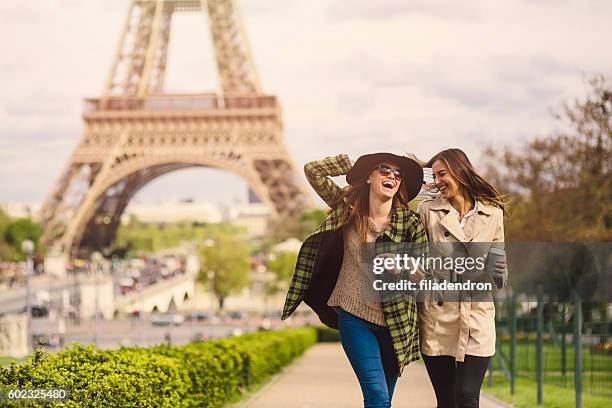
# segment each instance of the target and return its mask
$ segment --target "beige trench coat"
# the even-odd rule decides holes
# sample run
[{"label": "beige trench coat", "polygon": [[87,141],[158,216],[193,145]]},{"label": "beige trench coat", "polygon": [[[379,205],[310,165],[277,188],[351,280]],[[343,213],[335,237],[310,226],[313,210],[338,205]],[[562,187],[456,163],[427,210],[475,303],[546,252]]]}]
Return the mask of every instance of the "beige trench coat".
[{"label": "beige trench coat", "polygon": [[[421,346],[421,353],[430,356],[446,355],[455,357],[457,361],[463,361],[466,354],[476,356],[492,356],[495,352],[495,308],[493,302],[450,301],[444,302],[428,296],[425,301],[418,304],[418,310]],[[453,245],[453,256],[485,256],[492,242],[499,242],[498,246],[503,247],[504,236],[503,225],[503,213],[501,209],[479,202],[477,212],[468,218],[463,230],[447,199],[438,197],[421,202],[417,210],[422,216],[425,223],[430,244],[452,242],[470,243],[484,243],[475,245]],[[494,282],[484,270],[479,276],[482,281]],[[434,275],[445,272],[433,271]],[[466,252],[462,254],[455,253],[462,250]],[[441,244],[445,248],[452,246]],[[504,286],[507,279],[507,275],[504,279]]]}]

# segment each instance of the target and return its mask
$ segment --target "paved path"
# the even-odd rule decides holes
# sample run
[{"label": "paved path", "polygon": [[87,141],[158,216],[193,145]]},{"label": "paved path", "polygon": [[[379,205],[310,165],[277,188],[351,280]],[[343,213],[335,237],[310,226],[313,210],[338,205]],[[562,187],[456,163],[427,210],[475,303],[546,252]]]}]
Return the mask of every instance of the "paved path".
[{"label": "paved path", "polygon": [[[363,407],[363,399],[359,385],[352,369],[339,343],[319,343],[309,349],[295,362],[274,378],[253,396],[237,406],[243,408],[354,408]],[[419,363],[413,363],[405,368],[396,386],[392,403],[393,408],[435,408],[435,395],[428,379],[425,367]],[[480,408],[499,408],[508,406],[481,395]]]}]

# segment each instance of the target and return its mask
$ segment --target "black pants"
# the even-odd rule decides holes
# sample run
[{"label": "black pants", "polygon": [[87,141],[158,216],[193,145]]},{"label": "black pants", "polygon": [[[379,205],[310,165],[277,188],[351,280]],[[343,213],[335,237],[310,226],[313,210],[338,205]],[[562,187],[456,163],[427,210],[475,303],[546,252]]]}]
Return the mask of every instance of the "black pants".
[{"label": "black pants", "polygon": [[466,355],[463,362],[456,362],[455,358],[451,356],[430,356],[422,355],[432,384],[437,398],[437,408],[479,408],[479,400],[480,390],[489,361],[491,357],[481,357]]}]

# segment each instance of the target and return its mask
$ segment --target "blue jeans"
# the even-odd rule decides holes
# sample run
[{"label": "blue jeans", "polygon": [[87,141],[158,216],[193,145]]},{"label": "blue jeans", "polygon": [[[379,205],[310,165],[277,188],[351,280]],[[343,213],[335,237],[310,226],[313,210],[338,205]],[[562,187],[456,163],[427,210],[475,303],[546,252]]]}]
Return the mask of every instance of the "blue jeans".
[{"label": "blue jeans", "polygon": [[342,346],[359,381],[363,395],[365,408],[390,408],[393,394],[399,373],[399,369],[392,342],[388,328],[367,321],[339,308],[339,335]]}]

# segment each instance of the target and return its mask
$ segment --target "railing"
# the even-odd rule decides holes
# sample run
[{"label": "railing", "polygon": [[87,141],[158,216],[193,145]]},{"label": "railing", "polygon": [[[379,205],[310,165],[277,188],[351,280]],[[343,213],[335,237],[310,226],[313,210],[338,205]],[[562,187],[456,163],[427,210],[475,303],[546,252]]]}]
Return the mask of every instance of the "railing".
[{"label": "railing", "polygon": [[496,353],[490,368],[501,371],[509,382],[511,395],[514,391],[516,378],[524,378],[533,381],[538,404],[550,397],[556,387],[574,390],[575,406],[580,407],[583,393],[612,399],[612,323],[609,318],[610,304],[602,303],[583,304],[580,298],[575,295],[571,301],[562,303],[552,302],[541,293],[523,296],[522,301],[518,302],[518,296],[498,305],[496,313],[497,342]]},{"label": "railing", "polygon": [[256,109],[277,108],[277,101],[275,96],[259,95],[253,95],[224,96],[213,94],[188,94],[182,95],[178,94],[176,95],[156,95],[139,98],[139,97],[114,96],[105,98],[87,98],[84,102],[84,112],[88,113],[92,112],[107,111],[135,111],[139,110],[150,111],[207,110],[240,109]]}]

